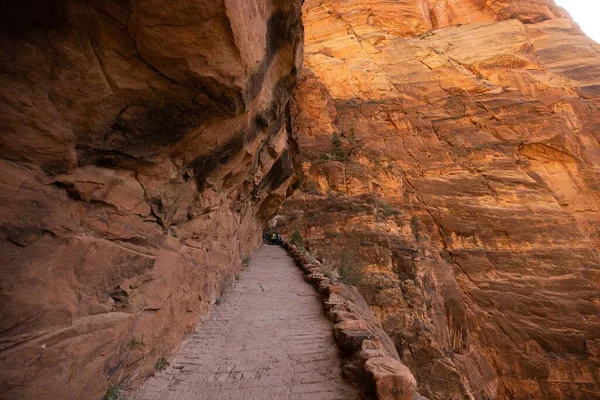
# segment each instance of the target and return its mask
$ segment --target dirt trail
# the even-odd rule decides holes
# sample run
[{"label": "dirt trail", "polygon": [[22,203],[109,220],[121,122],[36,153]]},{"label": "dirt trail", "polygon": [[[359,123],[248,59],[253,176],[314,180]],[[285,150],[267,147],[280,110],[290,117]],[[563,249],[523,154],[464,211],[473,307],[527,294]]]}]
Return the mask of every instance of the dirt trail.
[{"label": "dirt trail", "polygon": [[225,295],[223,303],[217,306],[196,332],[187,339],[171,366],[146,382],[136,395],[137,400],[256,400],[260,399],[313,400],[328,399],[351,400],[358,399],[358,391],[343,380],[340,370],[341,361],[332,333],[332,327],[323,314],[321,303],[315,290],[302,279],[302,274],[282,248],[264,245],[254,256],[249,269],[243,273],[235,288]]}]

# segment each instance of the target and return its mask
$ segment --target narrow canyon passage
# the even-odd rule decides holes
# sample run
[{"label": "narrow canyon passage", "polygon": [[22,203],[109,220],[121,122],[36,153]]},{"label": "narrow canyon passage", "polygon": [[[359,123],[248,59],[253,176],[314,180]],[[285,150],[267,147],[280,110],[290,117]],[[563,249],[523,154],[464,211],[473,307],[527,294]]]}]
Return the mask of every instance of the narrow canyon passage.
[{"label": "narrow canyon passage", "polygon": [[331,325],[323,314],[321,303],[315,290],[302,279],[302,275],[282,248],[264,245],[254,256],[249,269],[241,274],[241,278],[201,325],[182,345],[180,353],[168,368],[147,381],[138,393],[136,400],[180,400],[193,399],[197,400],[272,399],[309,400],[329,399],[350,400],[359,398],[358,392],[342,378],[340,368],[341,360],[333,337]]}]

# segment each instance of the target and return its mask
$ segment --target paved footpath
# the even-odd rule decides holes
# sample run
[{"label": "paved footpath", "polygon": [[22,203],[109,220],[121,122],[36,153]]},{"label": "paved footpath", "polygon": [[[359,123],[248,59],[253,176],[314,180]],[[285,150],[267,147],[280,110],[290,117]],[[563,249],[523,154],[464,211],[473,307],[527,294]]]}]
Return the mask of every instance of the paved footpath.
[{"label": "paved footpath", "polygon": [[178,356],[166,370],[149,379],[138,392],[135,398],[141,400],[332,400],[359,400],[358,391],[343,380],[340,369],[341,360],[333,337],[331,324],[324,316],[321,303],[315,289],[303,280],[302,274],[282,248],[265,245],[255,254],[248,270],[242,273],[241,278],[220,305],[216,306],[197,331],[184,342]]}]

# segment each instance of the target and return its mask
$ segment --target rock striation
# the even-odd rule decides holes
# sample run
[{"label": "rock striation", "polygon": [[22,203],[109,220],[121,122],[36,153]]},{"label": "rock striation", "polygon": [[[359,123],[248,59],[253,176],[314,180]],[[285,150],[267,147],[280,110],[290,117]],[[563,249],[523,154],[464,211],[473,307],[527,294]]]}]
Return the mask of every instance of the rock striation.
[{"label": "rock striation", "polygon": [[600,399],[600,382],[600,46],[584,35],[564,10],[548,0],[456,0],[362,1],[308,0],[304,3],[305,67],[293,99],[292,115],[301,155],[302,188],[287,200],[277,220],[277,228],[289,236],[298,228],[311,252],[320,260],[355,265],[366,276],[358,288],[393,341],[401,359],[416,378],[419,393],[430,399]]},{"label": "rock striation", "polygon": [[241,260],[258,246],[263,224],[285,197],[294,178],[292,159],[294,147],[287,103],[303,60],[303,32],[300,0],[268,1],[201,0],[197,1],[104,0],[6,1],[0,7],[0,107],[0,266],[0,394],[6,399],[100,399],[110,386],[147,375],[161,359],[176,349],[184,335],[192,331],[220,294],[222,285],[241,269]]}]

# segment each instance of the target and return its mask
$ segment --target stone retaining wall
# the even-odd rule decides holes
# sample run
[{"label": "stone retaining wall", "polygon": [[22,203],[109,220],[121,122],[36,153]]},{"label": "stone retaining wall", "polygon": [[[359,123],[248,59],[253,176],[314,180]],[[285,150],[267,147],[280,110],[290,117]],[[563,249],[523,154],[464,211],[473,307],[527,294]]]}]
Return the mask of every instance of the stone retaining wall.
[{"label": "stone retaining wall", "polygon": [[383,330],[379,321],[370,310],[367,304],[355,287],[332,281],[321,272],[321,266],[318,261],[310,259],[294,245],[284,242],[282,246],[294,260],[304,273],[304,279],[313,285],[319,292],[328,318],[334,323],[335,338],[344,358],[343,375],[352,383],[360,386],[368,393],[374,393],[379,400],[404,400],[425,399],[416,392],[416,380],[408,368],[401,362],[391,339]]}]

